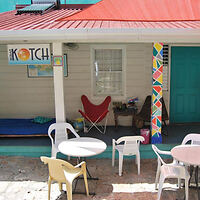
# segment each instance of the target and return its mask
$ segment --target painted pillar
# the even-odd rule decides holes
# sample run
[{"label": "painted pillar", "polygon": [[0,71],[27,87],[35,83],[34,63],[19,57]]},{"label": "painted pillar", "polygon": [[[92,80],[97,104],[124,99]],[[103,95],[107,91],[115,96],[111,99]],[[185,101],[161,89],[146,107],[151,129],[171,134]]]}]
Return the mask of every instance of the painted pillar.
[{"label": "painted pillar", "polygon": [[153,46],[153,83],[152,96],[151,115],[151,122],[152,140],[152,144],[161,143],[162,143],[161,129],[162,123],[162,105],[161,100],[162,94],[163,74],[163,43],[154,43]]},{"label": "painted pillar", "polygon": [[[66,121],[65,114],[64,94],[64,84],[63,80],[64,76],[63,74],[64,74],[63,66],[55,66],[54,64],[53,68],[54,76],[54,86],[55,104],[55,108],[56,122],[64,122]],[[53,48],[53,56],[63,56],[62,51],[62,43],[58,42],[56,42],[52,44]]]}]

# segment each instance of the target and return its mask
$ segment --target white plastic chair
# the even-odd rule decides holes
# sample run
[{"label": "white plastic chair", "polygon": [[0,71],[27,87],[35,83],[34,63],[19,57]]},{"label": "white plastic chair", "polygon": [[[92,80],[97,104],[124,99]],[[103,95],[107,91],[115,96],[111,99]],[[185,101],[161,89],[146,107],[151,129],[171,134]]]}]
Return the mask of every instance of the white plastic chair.
[{"label": "white plastic chair", "polygon": [[162,151],[158,149],[155,145],[152,145],[152,149],[153,149],[158,158],[158,163],[156,177],[155,184],[156,190],[157,188],[158,178],[159,180],[159,186],[157,200],[159,200],[160,199],[163,186],[163,184],[166,178],[173,178],[184,179],[185,181],[185,200],[188,200],[188,185],[190,177],[190,176],[185,166],[179,164],[175,162],[173,162],[169,164],[165,163],[161,157],[160,154],[168,155],[170,154],[166,151]]},{"label": "white plastic chair", "polygon": [[190,144],[193,145],[200,145],[200,132],[199,134],[197,133],[191,133],[187,135],[186,135],[183,140],[182,143],[182,145],[184,145],[190,141]]},{"label": "white plastic chair", "polygon": [[[113,139],[112,142],[113,147],[112,152],[112,166],[114,166],[115,160],[115,150],[118,150],[119,154],[119,176],[123,175],[122,174],[123,158],[124,155],[129,156],[135,155],[136,157],[136,159],[135,160],[138,167],[138,176],[140,173],[140,154],[139,150],[140,142],[143,141],[144,141],[144,137],[140,136],[125,136],[123,137],[122,137],[117,140]],[[123,144],[120,144],[121,143]]]},{"label": "white plastic chair", "polygon": [[[59,152],[58,147],[58,146],[62,141],[66,141],[68,139],[68,135],[67,130],[70,130],[77,138],[80,137],[76,132],[72,126],[71,124],[67,123],[63,122],[65,123],[57,123],[51,124],[48,130],[48,136],[50,137],[52,145],[51,157],[55,157],[55,159],[58,152]],[[55,129],[55,137],[53,140],[53,136],[52,138],[51,134]]]},{"label": "white plastic chair", "polygon": [[[199,134],[197,133],[189,133],[191,134],[187,134],[184,138],[181,145],[184,145],[190,143],[188,144],[195,145],[200,145],[200,132]],[[192,178],[193,170],[194,170],[193,166],[190,166],[190,170],[189,169],[189,165],[188,167],[187,165],[189,172],[190,171],[190,175]],[[179,163],[182,164],[184,163]],[[180,185],[180,182],[179,183]],[[190,182],[189,183],[190,185]]]}]

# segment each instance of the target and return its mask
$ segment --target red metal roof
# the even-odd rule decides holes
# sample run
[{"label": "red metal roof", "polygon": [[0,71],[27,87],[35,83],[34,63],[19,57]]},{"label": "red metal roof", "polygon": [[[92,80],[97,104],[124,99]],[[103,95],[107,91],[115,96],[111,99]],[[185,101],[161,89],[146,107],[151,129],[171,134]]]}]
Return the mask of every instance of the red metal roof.
[{"label": "red metal roof", "polygon": [[54,22],[58,19],[64,16],[69,16],[73,14],[82,11],[79,9],[63,9],[59,10],[53,10],[44,14],[45,15],[35,14],[28,14],[14,15],[16,14],[16,10],[8,12],[2,13],[0,13],[0,30],[24,30],[43,29],[53,29],[68,28],[71,24],[71,22]]},{"label": "red metal roof", "polygon": [[[152,29],[156,28],[160,29],[165,28],[169,29],[172,28],[183,29],[187,28],[192,29],[200,29],[200,21],[182,21],[172,22],[174,21],[168,22],[152,22],[130,21],[120,21],[98,20],[68,20],[66,19],[62,21],[57,20],[64,16],[69,16],[76,13],[84,12],[84,11],[73,9],[62,9],[60,10],[53,10],[44,14],[45,15],[27,14],[16,15],[16,10],[4,13],[0,13],[0,31],[5,30],[40,30],[47,29],[45,30],[68,29],[119,29],[144,28],[148,28]],[[90,8],[86,9],[87,10]]]},{"label": "red metal roof", "polygon": [[105,21],[143,21],[141,22],[148,21],[156,22],[165,21],[200,21],[200,0],[103,0],[93,5],[79,13],[72,16],[66,16],[58,21],[79,20],[93,20],[98,21],[96,20]]}]

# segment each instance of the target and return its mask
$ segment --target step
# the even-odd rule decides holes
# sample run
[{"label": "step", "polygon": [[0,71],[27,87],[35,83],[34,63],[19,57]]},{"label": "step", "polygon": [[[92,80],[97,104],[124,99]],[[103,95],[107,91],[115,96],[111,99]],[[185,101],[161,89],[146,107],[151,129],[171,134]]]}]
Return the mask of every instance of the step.
[{"label": "step", "polygon": [[[0,146],[0,156],[22,156],[35,157],[46,156],[50,157],[51,153],[51,147],[49,146]],[[146,144],[148,145],[140,145],[140,155],[142,159],[145,159],[156,158],[156,156],[152,149],[151,144]],[[102,153],[98,155],[90,157],[91,158],[107,158],[111,159],[112,157],[112,146],[108,146],[106,150]],[[178,144],[158,144],[156,145],[159,149],[169,151],[174,147]],[[66,158],[66,156],[60,153],[58,153],[58,158]],[[116,158],[118,155],[118,153],[116,153]]]}]

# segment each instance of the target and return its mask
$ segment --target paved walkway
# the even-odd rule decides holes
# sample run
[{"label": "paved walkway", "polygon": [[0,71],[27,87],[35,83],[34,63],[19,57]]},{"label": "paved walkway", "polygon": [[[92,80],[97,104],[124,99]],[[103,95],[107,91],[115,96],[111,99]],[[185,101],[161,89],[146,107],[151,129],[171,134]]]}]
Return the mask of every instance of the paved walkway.
[{"label": "paved walkway", "polygon": [[[123,177],[118,177],[118,164],[116,161],[116,165],[113,169],[110,159],[88,159],[87,164],[91,174],[100,178],[97,181],[89,180],[89,188],[90,192],[96,192],[95,196],[90,195],[88,198],[87,195],[73,194],[73,200],[126,200],[156,200],[157,192],[154,188],[155,175],[157,166],[156,159],[145,159],[141,160],[141,175],[137,176],[137,169],[133,160],[129,159],[124,161]],[[47,193],[48,189],[47,187],[48,171],[47,166],[42,163],[39,158],[19,157],[0,157],[0,200],[47,200]],[[161,200],[167,200],[184,199],[184,188],[180,189],[177,189],[176,180],[168,180],[163,191]],[[60,192],[56,183],[52,184],[51,196],[51,200],[62,200],[67,199],[66,194]],[[197,200],[197,192],[193,189],[189,189],[189,200]],[[84,191],[83,183],[80,179],[77,186],[78,191]],[[75,159],[69,162],[75,163]]]}]

